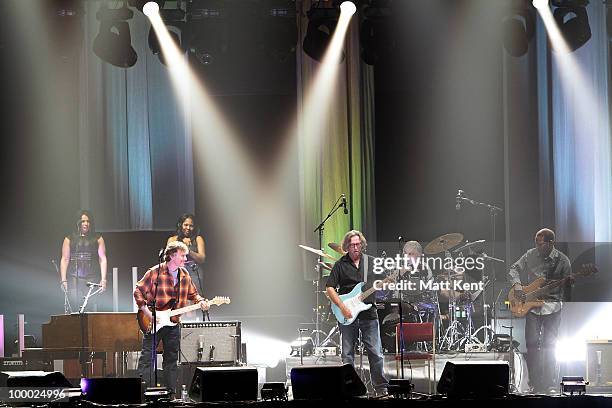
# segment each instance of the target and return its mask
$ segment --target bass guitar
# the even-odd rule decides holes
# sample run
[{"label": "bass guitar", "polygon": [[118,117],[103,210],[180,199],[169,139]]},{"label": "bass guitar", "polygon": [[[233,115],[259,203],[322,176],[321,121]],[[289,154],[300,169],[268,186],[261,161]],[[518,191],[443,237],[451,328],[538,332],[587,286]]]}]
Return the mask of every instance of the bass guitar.
[{"label": "bass guitar", "polygon": [[[157,321],[156,332],[160,330],[162,327],[178,325],[178,316],[185,313],[196,310],[201,309],[200,303],[196,303],[182,308],[160,311],[156,311]],[[140,329],[143,334],[151,334],[153,326],[151,318],[140,309],[137,314],[137,318]],[[217,296],[211,300],[207,301],[208,305],[215,305],[217,306],[230,303],[230,298]]]},{"label": "bass guitar", "polygon": [[526,286],[523,286],[523,291],[525,295],[525,300],[523,301],[516,296],[514,285],[510,290],[508,294],[509,307],[514,317],[524,317],[532,308],[544,306],[545,300],[545,296],[555,289],[574,281],[578,277],[588,276],[599,271],[594,264],[584,264],[579,272],[572,274],[562,279],[557,280],[547,281],[544,277],[540,277],[534,280]]}]

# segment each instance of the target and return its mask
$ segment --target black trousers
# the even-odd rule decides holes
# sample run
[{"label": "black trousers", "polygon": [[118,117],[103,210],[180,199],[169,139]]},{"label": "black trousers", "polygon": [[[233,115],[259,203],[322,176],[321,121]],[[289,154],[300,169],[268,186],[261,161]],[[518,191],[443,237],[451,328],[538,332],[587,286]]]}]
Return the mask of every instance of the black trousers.
[{"label": "black trousers", "polygon": [[155,348],[153,347],[152,340],[153,334],[144,335],[143,340],[142,351],[138,363],[138,372],[147,386],[155,386],[154,381],[154,373],[152,370],[152,356],[158,357],[155,350],[161,340],[163,344],[163,376],[161,380],[161,384],[175,391],[177,380],[177,365],[180,342],[180,325],[174,326],[166,326],[160,329],[157,333]]},{"label": "black trousers", "polygon": [[544,392],[553,387],[558,388],[557,370],[555,354],[555,350],[561,316],[561,312],[541,316],[530,312],[526,317],[525,333],[527,352],[527,363],[529,375],[529,382],[536,392]]}]

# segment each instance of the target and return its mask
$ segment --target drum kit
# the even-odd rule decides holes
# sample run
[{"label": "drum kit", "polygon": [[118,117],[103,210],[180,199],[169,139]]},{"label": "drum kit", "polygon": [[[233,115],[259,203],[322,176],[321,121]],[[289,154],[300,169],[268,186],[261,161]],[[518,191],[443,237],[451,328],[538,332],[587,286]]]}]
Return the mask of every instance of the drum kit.
[{"label": "drum kit", "polygon": [[[441,351],[463,351],[476,344],[486,351],[490,345],[493,330],[488,324],[487,310],[489,306],[485,303],[485,293],[490,280],[485,274],[484,269],[470,271],[463,268],[430,268],[428,263],[421,274],[412,274],[403,280],[429,280],[432,287],[444,288],[439,290],[419,289],[419,285],[414,286],[418,289],[407,291],[377,291],[376,302],[380,323],[383,348],[385,352],[396,352],[395,329],[400,319],[400,304],[404,322],[434,322],[437,332],[438,344],[437,348]],[[486,240],[465,241],[462,233],[449,233],[438,237],[429,242],[423,249],[424,259],[443,257],[444,261],[480,257],[483,263],[488,261],[503,262],[503,260],[488,256],[482,250]],[[320,324],[313,336],[319,340],[315,347],[339,346],[340,342],[337,322],[330,310],[330,300],[326,304],[318,305],[314,310]],[[337,258],[319,249],[298,245],[303,249],[319,256],[319,267],[331,271],[334,262],[346,253],[337,243],[330,242],[327,246],[338,254]],[[478,290],[466,290],[454,287],[457,281],[466,282],[483,282]],[[484,311],[484,320],[481,327],[476,328],[477,311]],[[421,344],[416,347],[427,349],[427,344]],[[438,266],[447,264],[440,262],[433,262]],[[386,271],[387,276],[395,271]]]}]

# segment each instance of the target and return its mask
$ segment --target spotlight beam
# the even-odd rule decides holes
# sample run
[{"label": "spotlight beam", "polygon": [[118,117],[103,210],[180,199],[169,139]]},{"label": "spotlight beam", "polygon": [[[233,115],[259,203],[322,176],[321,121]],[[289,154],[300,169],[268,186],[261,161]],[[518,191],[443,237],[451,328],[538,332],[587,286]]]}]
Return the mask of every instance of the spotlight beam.
[{"label": "spotlight beam", "polygon": [[[191,123],[194,142],[194,152],[199,155],[205,168],[202,172],[208,185],[212,188],[211,201],[216,201],[215,209],[219,210],[219,217],[228,216],[227,222],[233,222],[230,214],[243,211],[244,203],[237,194],[249,196],[257,191],[257,181],[254,177],[255,173],[250,159],[244,150],[237,142],[234,132],[228,126],[203,85],[189,67],[185,57],[173,41],[159,14],[154,12],[149,18],[157,36],[163,53],[165,54],[171,80],[179,103],[186,115],[186,122]],[[228,188],[228,180],[233,180],[233,188]]]}]

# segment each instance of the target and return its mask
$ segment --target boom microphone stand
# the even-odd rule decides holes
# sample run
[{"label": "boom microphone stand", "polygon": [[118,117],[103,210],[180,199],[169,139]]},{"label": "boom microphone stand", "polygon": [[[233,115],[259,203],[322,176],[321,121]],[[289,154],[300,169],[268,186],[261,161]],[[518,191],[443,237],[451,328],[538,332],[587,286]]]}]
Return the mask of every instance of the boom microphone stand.
[{"label": "boom microphone stand", "polygon": [[[346,198],[345,194],[341,194],[333,205],[332,208],[328,214],[314,230],[313,233],[318,231],[319,245],[319,249],[323,249],[323,239],[324,225],[329,218],[341,208],[344,208],[344,213],[348,215],[348,211],[346,203]],[[323,276],[323,271],[321,267],[318,266],[318,276],[315,284],[316,298],[315,325],[315,338],[313,339],[314,347],[320,347],[320,282]],[[323,262],[323,258],[319,255],[318,262]]]},{"label": "boom microphone stand", "polygon": [[[483,207],[488,209],[490,215],[491,237],[492,242],[491,247],[491,256],[489,258],[498,261],[502,261],[495,258],[496,230],[496,214],[503,212],[503,209],[494,205],[477,201],[465,196],[463,190],[459,189],[456,198],[458,210],[460,207],[460,203],[463,201],[475,206]],[[489,334],[487,330],[489,326],[488,317],[488,312],[486,302],[486,287],[485,287],[482,294],[484,333],[483,343],[487,349],[489,345]],[[493,288],[496,280],[495,263],[493,263],[491,269]],[[484,267],[481,274],[481,282],[484,282]]]}]

